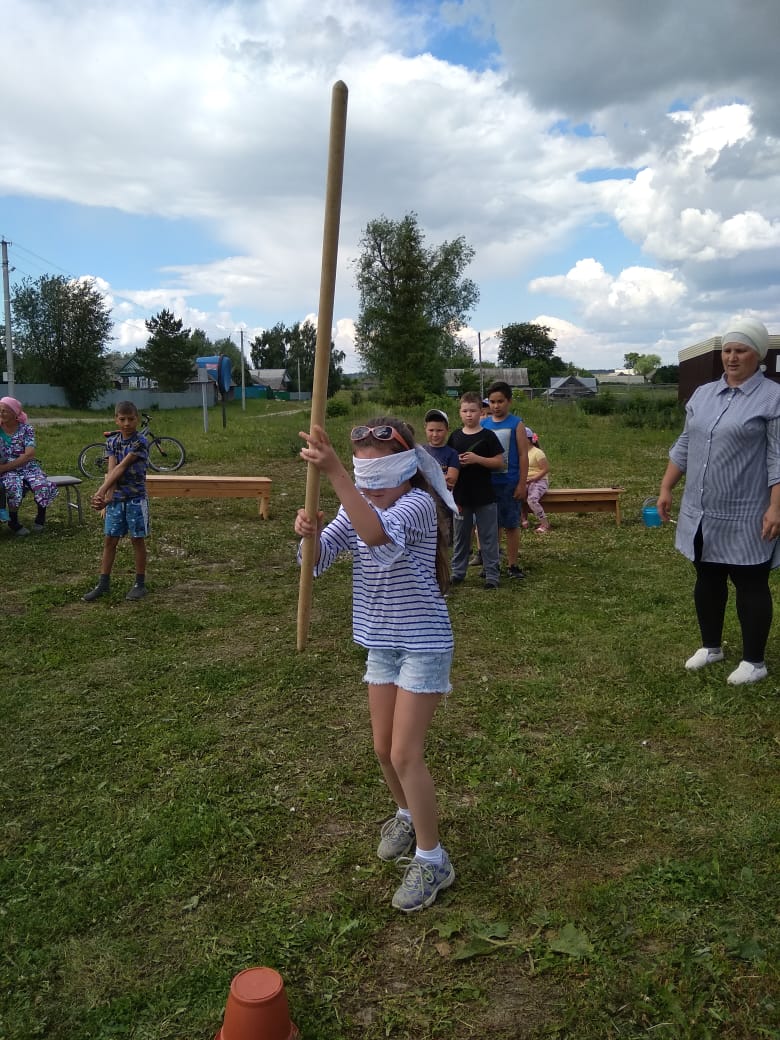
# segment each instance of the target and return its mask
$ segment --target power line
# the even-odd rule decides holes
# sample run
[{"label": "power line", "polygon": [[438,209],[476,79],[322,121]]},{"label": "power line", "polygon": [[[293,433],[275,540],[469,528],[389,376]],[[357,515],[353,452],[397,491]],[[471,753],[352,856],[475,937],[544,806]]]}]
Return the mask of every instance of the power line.
[{"label": "power line", "polygon": [[[63,275],[74,281],[83,276],[78,276],[47,258],[41,256],[32,250],[17,242],[13,244],[15,252],[20,250],[25,254],[36,259],[49,268],[54,268]],[[112,319],[113,326],[117,328],[123,326],[147,333],[144,318],[126,318],[117,320]],[[32,278],[36,277],[36,273],[21,265],[15,255],[13,270]],[[120,301],[132,304],[134,307],[139,305],[131,298],[126,296],[111,288],[111,296]]]}]

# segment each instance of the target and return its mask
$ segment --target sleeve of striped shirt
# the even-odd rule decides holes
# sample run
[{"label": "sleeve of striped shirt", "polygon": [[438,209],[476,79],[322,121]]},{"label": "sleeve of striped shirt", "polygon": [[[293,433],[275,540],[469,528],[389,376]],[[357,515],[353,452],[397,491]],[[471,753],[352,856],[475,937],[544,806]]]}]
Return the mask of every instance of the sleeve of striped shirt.
[{"label": "sleeve of striped shirt", "polygon": [[780,418],[772,418],[767,421],[767,460],[768,486],[771,487],[780,483]]},{"label": "sleeve of striped shirt", "polygon": [[417,490],[398,500],[390,509],[378,512],[379,518],[390,541],[382,545],[369,547],[369,551],[374,561],[382,567],[390,567],[406,551],[408,546],[420,543],[436,529],[436,508],[432,497],[427,493]]},{"label": "sleeve of striped shirt", "polygon": [[683,472],[687,472],[688,448],[688,418],[691,413],[691,407],[695,397],[695,393],[686,406],[686,419],[684,429],[669,451],[669,457],[672,462],[680,468]]},{"label": "sleeve of striped shirt", "polygon": [[[320,551],[319,558],[314,568],[314,576],[318,577],[328,569],[342,552],[353,552],[355,544],[355,535],[348,517],[341,506],[334,520],[323,529],[320,536]],[[300,566],[302,556],[301,545],[299,544],[297,559]]]}]

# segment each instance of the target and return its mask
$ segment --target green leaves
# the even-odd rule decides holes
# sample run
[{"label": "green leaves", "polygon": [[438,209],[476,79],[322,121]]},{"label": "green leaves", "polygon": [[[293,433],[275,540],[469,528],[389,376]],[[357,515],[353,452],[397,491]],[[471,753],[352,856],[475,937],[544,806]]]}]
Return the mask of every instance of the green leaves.
[{"label": "green leaves", "polygon": [[554,952],[566,955],[575,959],[585,958],[593,954],[593,947],[585,932],[577,929],[573,924],[569,923],[562,928],[554,937],[549,940],[549,948]]},{"label": "green leaves", "polygon": [[542,923],[529,935],[512,935],[509,924],[505,921],[485,922],[476,921],[468,925],[453,920],[437,925],[434,929],[442,939],[448,940],[457,935],[463,935],[462,941],[452,949],[445,943],[440,949],[440,953],[457,962],[508,950],[535,952],[535,960],[549,951],[566,956],[576,960],[589,958],[595,950],[586,933],[570,922],[558,931],[547,931],[542,935]]},{"label": "green leaves", "polygon": [[356,326],[356,347],[369,372],[378,377],[388,402],[406,404],[420,403],[427,395],[442,393],[444,389],[444,371],[448,361],[463,347],[454,331],[464,325],[480,296],[475,283],[463,275],[475,252],[461,237],[436,247],[427,247],[415,213],[409,213],[399,222],[383,217],[369,222],[361,241],[362,253],[355,263],[357,287],[360,293],[360,313]]},{"label": "green leaves", "polygon": [[20,358],[16,379],[28,382],[46,382],[64,387],[70,406],[83,409],[109,384],[104,357],[111,334],[110,310],[101,294],[90,279],[70,280],[62,276],[43,275],[35,281],[28,277],[14,287],[12,300],[14,337]]}]

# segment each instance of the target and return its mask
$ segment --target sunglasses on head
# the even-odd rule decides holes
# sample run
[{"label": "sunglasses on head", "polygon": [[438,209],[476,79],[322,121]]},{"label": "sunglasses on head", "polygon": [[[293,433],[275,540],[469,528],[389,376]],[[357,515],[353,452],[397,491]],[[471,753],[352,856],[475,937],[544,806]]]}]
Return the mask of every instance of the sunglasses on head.
[{"label": "sunglasses on head", "polygon": [[357,426],[351,430],[350,436],[352,443],[362,441],[370,436],[381,442],[386,442],[395,440],[401,444],[406,451],[411,450],[410,446],[398,430],[394,427],[388,424],[375,427],[363,426]]}]

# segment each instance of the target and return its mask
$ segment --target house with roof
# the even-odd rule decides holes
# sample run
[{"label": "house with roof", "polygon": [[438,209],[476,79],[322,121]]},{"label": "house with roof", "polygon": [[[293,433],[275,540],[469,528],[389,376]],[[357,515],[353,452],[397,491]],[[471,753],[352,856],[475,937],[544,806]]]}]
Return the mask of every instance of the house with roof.
[{"label": "house with roof", "polygon": [[546,396],[552,401],[567,401],[596,396],[598,391],[598,383],[596,378],[576,375],[569,375],[550,378],[550,387],[546,392]]},{"label": "house with roof", "polygon": [[276,392],[288,391],[293,387],[286,368],[276,369],[250,369],[249,374],[254,384]]},{"label": "house with roof", "polygon": [[446,392],[448,396],[457,396],[461,393],[460,386],[462,373],[467,372],[480,380],[485,389],[495,381],[505,381],[513,390],[527,388],[529,384],[527,368],[482,368],[481,373],[481,380],[479,367],[466,369],[445,369],[444,375]]},{"label": "house with roof", "polygon": [[152,389],[158,386],[157,381],[146,376],[135,354],[128,358],[122,366],[116,370],[116,378],[121,383],[117,389]]}]

